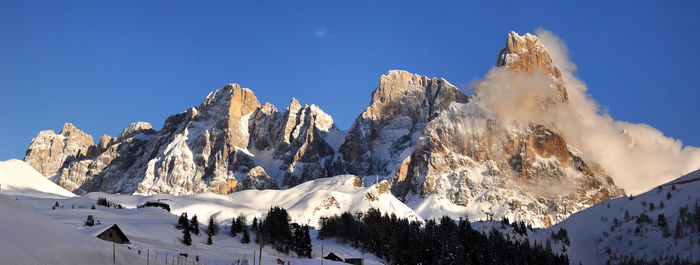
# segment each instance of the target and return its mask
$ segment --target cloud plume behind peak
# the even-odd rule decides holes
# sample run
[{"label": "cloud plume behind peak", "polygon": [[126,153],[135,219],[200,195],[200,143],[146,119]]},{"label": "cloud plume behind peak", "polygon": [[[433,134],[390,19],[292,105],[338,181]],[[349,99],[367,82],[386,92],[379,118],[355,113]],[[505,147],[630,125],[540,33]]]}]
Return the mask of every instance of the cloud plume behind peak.
[{"label": "cloud plume behind peak", "polygon": [[684,147],[681,141],[666,136],[660,131],[646,124],[638,124],[615,120],[608,114],[601,112],[599,105],[587,92],[587,85],[575,76],[576,66],[568,57],[568,50],[564,42],[551,32],[540,28],[536,30],[536,35],[545,46],[553,62],[562,73],[562,79],[569,95],[569,102],[552,105],[546,107],[542,105],[543,100],[557,93],[550,80],[543,71],[535,71],[529,75],[521,72],[510,71],[502,67],[495,67],[482,79],[469,85],[475,89],[476,100],[485,107],[508,119],[516,120],[522,123],[534,122],[552,126],[561,132],[567,143],[580,151],[587,160],[597,162],[615,181],[618,186],[625,189],[627,193],[637,194],[700,168],[700,148],[689,146]]}]

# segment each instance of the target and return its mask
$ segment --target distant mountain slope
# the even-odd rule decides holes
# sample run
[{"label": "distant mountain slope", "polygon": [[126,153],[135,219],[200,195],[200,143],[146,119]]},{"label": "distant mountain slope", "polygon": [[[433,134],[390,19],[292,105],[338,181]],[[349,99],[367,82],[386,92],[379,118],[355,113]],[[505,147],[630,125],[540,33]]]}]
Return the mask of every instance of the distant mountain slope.
[{"label": "distant mountain slope", "polygon": [[46,198],[50,198],[75,197],[76,195],[55,184],[45,177],[31,166],[25,162],[20,160],[12,159],[13,160],[0,161],[0,193],[12,195],[23,195]]},{"label": "distant mountain slope", "polygon": [[254,217],[259,217],[275,205],[285,208],[294,222],[316,226],[321,217],[330,216],[348,211],[353,213],[366,211],[372,207],[384,212],[417,221],[423,221],[416,213],[393,196],[389,191],[388,183],[384,182],[367,187],[363,187],[357,177],[349,175],[344,175],[309,181],[285,190],[248,190],[225,195],[221,195],[210,193],[202,193],[194,195],[178,196],[165,195],[137,196],[117,195],[101,193],[89,193],[83,197],[88,201],[94,201],[99,197],[103,197],[127,207],[135,207],[148,201],[159,200],[169,204],[172,212],[177,214],[187,212],[190,216],[196,214],[201,221],[212,216],[223,223],[239,215],[245,215],[250,223]]}]

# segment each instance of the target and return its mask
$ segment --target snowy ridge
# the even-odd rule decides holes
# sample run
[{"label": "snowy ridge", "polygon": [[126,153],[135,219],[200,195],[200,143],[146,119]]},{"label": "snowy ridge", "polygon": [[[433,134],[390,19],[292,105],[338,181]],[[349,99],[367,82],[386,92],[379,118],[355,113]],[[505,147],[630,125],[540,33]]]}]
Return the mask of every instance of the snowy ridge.
[{"label": "snowy ridge", "polygon": [[89,193],[84,197],[94,199],[103,197],[129,208],[135,207],[148,201],[161,200],[166,201],[170,206],[172,212],[177,214],[186,212],[190,215],[195,214],[202,220],[211,216],[223,223],[242,214],[251,222],[254,217],[259,217],[273,206],[279,206],[285,208],[294,222],[318,227],[318,222],[321,217],[339,214],[346,212],[365,212],[372,207],[387,213],[393,213],[400,217],[422,222],[421,217],[397,199],[386,190],[380,191],[381,183],[366,187],[360,186],[358,177],[347,175],[309,181],[285,190],[247,190],[234,193],[225,196],[211,193],[202,193],[194,195],[180,196],[174,196],[161,194],[148,196],[130,196],[101,193]]},{"label": "snowy ridge", "polygon": [[0,193],[11,195],[25,195],[43,198],[54,198],[75,197],[76,195],[64,189],[52,182],[25,162],[20,160],[14,159],[0,162]]}]

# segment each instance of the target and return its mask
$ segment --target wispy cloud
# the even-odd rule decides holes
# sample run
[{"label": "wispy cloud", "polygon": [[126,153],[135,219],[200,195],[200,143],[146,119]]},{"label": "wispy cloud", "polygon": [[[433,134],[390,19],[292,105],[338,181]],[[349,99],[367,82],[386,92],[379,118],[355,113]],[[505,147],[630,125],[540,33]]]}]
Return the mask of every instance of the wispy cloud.
[{"label": "wispy cloud", "polygon": [[317,38],[322,39],[331,39],[335,38],[335,34],[329,31],[323,26],[321,26],[314,32],[314,36]]}]

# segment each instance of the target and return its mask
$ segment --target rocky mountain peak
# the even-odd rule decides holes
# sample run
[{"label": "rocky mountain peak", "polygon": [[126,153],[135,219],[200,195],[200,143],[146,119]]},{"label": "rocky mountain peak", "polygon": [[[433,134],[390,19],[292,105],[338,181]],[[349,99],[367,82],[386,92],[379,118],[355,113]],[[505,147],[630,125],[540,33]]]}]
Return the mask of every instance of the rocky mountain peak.
[{"label": "rocky mountain peak", "polygon": [[272,104],[267,102],[262,105],[260,111],[266,114],[270,114],[278,112],[277,108]]},{"label": "rocky mountain peak", "polygon": [[78,129],[72,123],[65,123],[59,135],[55,134],[53,130],[42,131],[33,138],[23,160],[36,169],[45,176],[51,176],[57,173],[64,165],[64,163],[87,156],[89,149],[95,145],[92,136]]},{"label": "rocky mountain peak", "polygon": [[562,73],[553,62],[548,51],[542,42],[534,35],[527,33],[522,36],[512,30],[508,35],[505,48],[499,51],[496,66],[501,67],[505,67],[512,71],[529,73],[531,75],[536,71],[540,70],[549,76],[552,81],[552,85],[559,91],[559,98],[553,100],[555,101],[568,102],[568,94],[562,80]]},{"label": "rocky mountain peak", "polygon": [[229,120],[239,118],[254,111],[261,106],[257,98],[251,90],[247,88],[242,88],[237,84],[228,84],[222,88],[210,93],[205,99],[203,103],[196,109],[200,112],[214,112],[211,114],[217,114],[221,117],[228,117]]},{"label": "rocky mountain peak", "polygon": [[[363,114],[365,118],[381,119],[395,115],[399,113],[404,114],[415,113],[415,108],[420,108],[424,100],[427,104],[432,105],[443,87],[450,91],[442,91],[449,97],[448,101],[456,100],[466,102],[467,98],[455,87],[444,79],[432,78],[415,74],[402,70],[391,70],[386,74],[381,76],[379,86],[373,91],[370,105]],[[431,107],[429,111],[433,111]]]},{"label": "rocky mountain peak", "polygon": [[428,122],[453,102],[464,103],[468,102],[468,96],[444,79],[432,78],[415,74],[400,70],[392,70],[381,77],[379,85],[373,92],[369,107],[355,120],[339,150],[342,165],[338,173],[349,172],[361,176],[378,174],[387,175],[392,171],[396,162],[408,155],[404,151],[411,148]]},{"label": "rocky mountain peak", "polygon": [[505,48],[499,51],[498,57],[497,66],[504,66],[514,71],[521,71],[530,73],[536,69],[542,69],[555,77],[560,78],[561,74],[558,69],[553,63],[547,50],[540,40],[535,36],[528,33],[522,36],[519,35],[515,32],[511,31],[508,35]]},{"label": "rocky mountain peak", "polygon": [[[119,136],[118,139],[123,139],[131,137],[138,134],[153,134],[156,132],[153,129],[151,124],[147,122],[135,122],[123,129],[123,130]],[[102,138],[101,141],[99,142],[102,142]]]},{"label": "rocky mountain peak", "polygon": [[63,126],[61,131],[60,134],[66,136],[70,134],[72,132],[79,131],[72,123],[66,122]]}]

